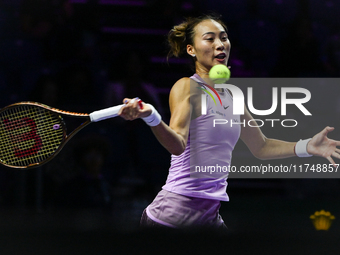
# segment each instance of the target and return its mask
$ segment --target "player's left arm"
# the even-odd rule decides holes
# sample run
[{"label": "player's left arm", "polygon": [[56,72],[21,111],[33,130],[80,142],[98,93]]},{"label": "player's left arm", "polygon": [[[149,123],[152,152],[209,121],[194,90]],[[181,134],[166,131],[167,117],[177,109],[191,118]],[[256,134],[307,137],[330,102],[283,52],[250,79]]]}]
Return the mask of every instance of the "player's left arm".
[{"label": "player's left arm", "polygon": [[[251,127],[246,125],[242,126],[241,133],[241,138],[245,143],[255,157],[266,160],[267,159],[278,159],[291,157],[296,156],[295,152],[295,148],[296,142],[290,142],[274,139],[268,138],[264,135],[259,127]],[[328,133],[334,130],[335,128],[327,127],[317,134],[308,142],[306,149],[309,154],[326,158],[330,163],[335,164],[335,163],[332,157],[340,159],[340,150],[336,147],[340,145],[340,141],[337,141],[327,138]],[[245,114],[241,117],[245,124],[249,121],[253,119],[253,118],[247,109],[245,107]],[[255,121],[251,122],[254,123]]]},{"label": "player's left arm", "polygon": [[[260,128],[256,124],[256,127],[252,126],[242,125],[240,138],[247,146],[250,150],[252,154],[256,157],[260,159],[277,159],[291,157],[295,156],[294,151],[295,142],[287,142],[279,140],[268,138],[263,134]],[[253,118],[245,106],[245,114],[241,116],[241,122],[248,123],[248,121],[252,120]],[[256,123],[255,121],[251,123]]]}]

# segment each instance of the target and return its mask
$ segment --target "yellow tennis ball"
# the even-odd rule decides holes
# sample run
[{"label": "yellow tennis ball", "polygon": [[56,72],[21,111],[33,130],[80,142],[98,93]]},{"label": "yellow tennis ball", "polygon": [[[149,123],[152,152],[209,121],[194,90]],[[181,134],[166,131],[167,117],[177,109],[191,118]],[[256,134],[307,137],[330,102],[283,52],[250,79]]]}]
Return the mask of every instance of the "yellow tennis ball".
[{"label": "yellow tennis ball", "polygon": [[215,84],[221,84],[226,82],[230,77],[230,71],[226,66],[222,64],[219,64],[212,67],[209,72],[209,77],[213,82]]}]

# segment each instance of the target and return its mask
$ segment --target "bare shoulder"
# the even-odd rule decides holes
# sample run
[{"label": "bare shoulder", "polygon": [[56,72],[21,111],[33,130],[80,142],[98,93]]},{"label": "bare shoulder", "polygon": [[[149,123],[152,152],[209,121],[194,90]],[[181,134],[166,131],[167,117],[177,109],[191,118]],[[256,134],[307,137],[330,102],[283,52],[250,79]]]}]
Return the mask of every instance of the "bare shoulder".
[{"label": "bare shoulder", "polygon": [[173,86],[170,92],[170,97],[173,94],[177,94],[181,95],[181,94],[185,93],[185,94],[190,92],[190,78],[186,77],[179,79]]},{"label": "bare shoulder", "polygon": [[169,97],[170,104],[173,103],[186,100],[187,99],[189,99],[190,95],[190,78],[184,77],[177,81],[173,86],[170,92],[170,99]]}]

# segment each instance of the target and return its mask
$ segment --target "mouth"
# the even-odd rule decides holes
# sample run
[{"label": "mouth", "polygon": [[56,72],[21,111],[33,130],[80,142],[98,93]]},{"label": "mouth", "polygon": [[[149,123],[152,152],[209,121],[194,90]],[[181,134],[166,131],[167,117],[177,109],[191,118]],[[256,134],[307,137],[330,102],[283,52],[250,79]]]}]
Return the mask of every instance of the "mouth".
[{"label": "mouth", "polygon": [[215,58],[216,60],[220,62],[224,62],[227,56],[225,53],[221,53],[215,56]]}]

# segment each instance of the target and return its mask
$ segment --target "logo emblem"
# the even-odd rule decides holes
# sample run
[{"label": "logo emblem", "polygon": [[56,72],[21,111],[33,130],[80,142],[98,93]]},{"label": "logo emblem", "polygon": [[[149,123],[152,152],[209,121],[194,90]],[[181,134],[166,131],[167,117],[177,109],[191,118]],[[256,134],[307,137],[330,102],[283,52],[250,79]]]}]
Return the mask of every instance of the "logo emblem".
[{"label": "logo emblem", "polygon": [[[222,104],[221,99],[216,90],[212,87],[206,84],[203,85],[205,86],[211,90],[217,97],[218,98],[221,105],[222,107]],[[206,89],[199,87],[196,88],[200,89],[201,89],[201,90],[206,92],[213,100],[215,104],[216,105],[217,105],[216,101],[213,95]]]},{"label": "logo emblem", "polygon": [[321,210],[322,211],[317,211],[312,215],[310,217],[316,230],[328,230],[330,227],[332,223],[332,221],[336,218],[331,213],[327,211]]}]

